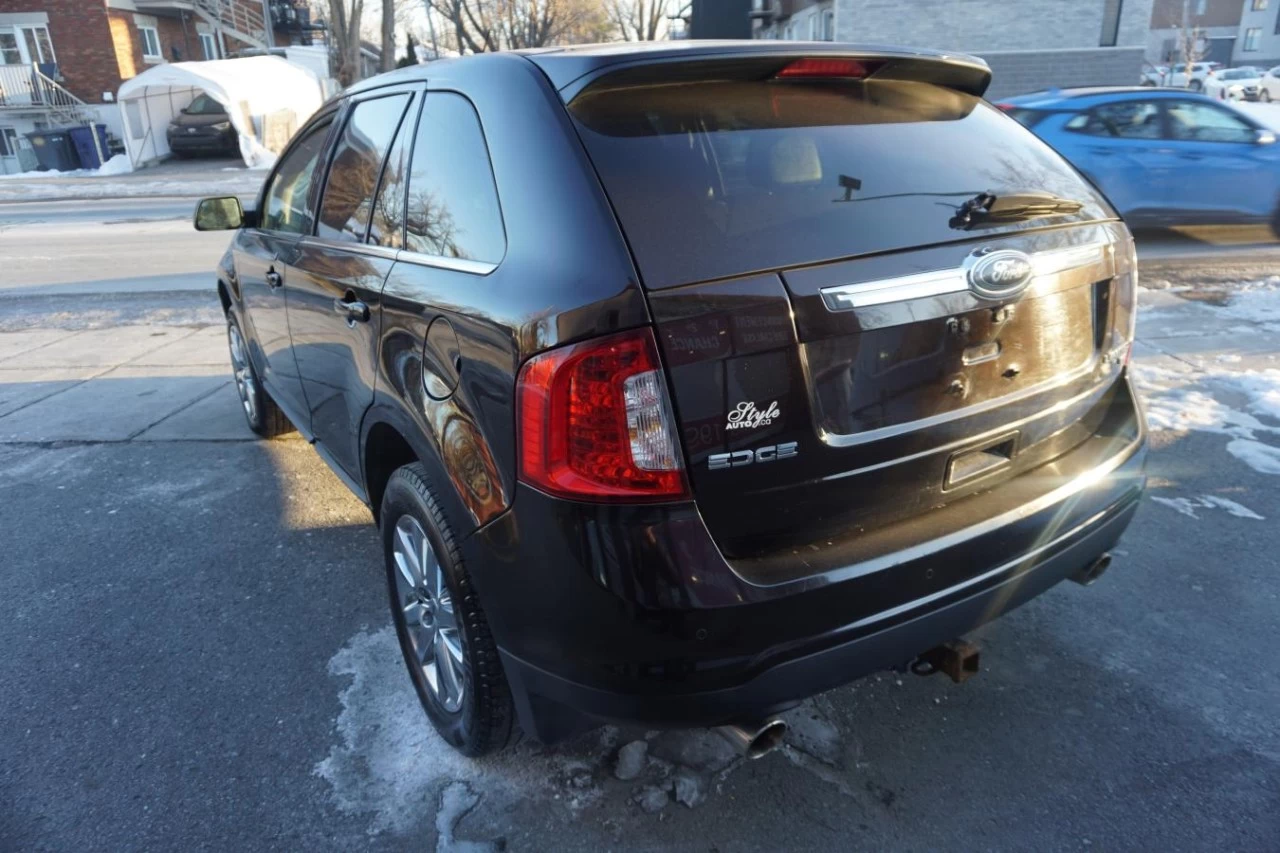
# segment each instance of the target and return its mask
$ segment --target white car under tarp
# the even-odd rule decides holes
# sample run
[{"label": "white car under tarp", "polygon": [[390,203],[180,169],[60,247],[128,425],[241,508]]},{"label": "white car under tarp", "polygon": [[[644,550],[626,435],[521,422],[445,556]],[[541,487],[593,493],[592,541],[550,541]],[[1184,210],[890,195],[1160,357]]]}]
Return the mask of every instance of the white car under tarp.
[{"label": "white car under tarp", "polygon": [[272,55],[221,60],[167,63],[152,68],[124,82],[117,94],[130,164],[135,168],[165,157],[170,153],[166,132],[170,121],[203,92],[223,106],[239,136],[240,153],[246,166],[257,168],[269,166],[290,137],[325,101],[321,80],[309,69]]}]

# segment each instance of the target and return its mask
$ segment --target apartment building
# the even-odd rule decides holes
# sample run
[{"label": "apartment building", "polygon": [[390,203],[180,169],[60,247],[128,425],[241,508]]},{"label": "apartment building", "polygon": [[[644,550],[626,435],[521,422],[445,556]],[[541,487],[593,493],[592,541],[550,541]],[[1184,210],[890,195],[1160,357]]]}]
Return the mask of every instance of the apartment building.
[{"label": "apartment building", "polygon": [[1239,34],[1234,44],[1231,63],[1237,66],[1250,65],[1268,68],[1280,65],[1280,0],[1246,0],[1240,13]]},{"label": "apartment building", "polygon": [[34,159],[25,141],[26,132],[94,121],[102,123],[117,137],[123,132],[113,97],[122,82],[158,63],[222,58],[238,50],[270,47],[274,42],[266,0],[0,0],[0,174],[34,168]]},{"label": "apartment building", "polygon": [[1146,47],[1153,0],[753,0],[754,37],[884,44],[951,50],[979,55],[991,65],[994,75],[990,95],[997,97],[1056,86],[1131,84],[1138,80]]}]

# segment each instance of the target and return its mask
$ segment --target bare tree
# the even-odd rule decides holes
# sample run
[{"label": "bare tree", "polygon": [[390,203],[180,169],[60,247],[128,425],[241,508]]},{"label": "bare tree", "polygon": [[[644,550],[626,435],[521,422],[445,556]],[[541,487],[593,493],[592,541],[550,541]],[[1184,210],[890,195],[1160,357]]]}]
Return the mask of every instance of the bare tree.
[{"label": "bare tree", "polygon": [[333,74],[344,88],[359,80],[361,76],[360,52],[361,40],[360,31],[364,0],[328,0],[330,20],[329,25],[335,69]]},{"label": "bare tree", "polygon": [[667,0],[607,0],[606,7],[609,19],[624,41],[656,41],[664,34],[668,8]]},{"label": "bare tree", "polygon": [[501,50],[540,47],[558,43],[583,41],[602,37],[609,24],[598,3],[591,0],[425,0],[429,14],[434,11],[444,19],[457,49],[467,54]]},{"label": "bare tree", "polygon": [[391,0],[382,0],[381,7],[381,65],[380,70],[384,72],[396,68],[395,43],[396,4]]}]

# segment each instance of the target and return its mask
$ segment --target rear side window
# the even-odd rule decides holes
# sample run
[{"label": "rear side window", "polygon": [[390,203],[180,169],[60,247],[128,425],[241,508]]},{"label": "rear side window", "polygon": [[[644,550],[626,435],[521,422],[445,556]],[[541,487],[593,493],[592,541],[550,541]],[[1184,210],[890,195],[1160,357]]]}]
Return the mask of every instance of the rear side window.
[{"label": "rear side window", "polygon": [[429,92],[425,100],[414,146],[409,178],[405,249],[424,254],[496,263],[505,255],[505,238],[494,178],[479,118],[468,100],[459,95],[446,92]]},{"label": "rear side window", "polygon": [[1054,151],[1025,129],[977,97],[927,82],[873,81],[719,81],[588,90],[570,103],[570,110],[630,242],[646,286],[661,287],[964,238],[948,224],[961,204],[978,193],[1041,191],[1088,202],[1096,197]]},{"label": "rear side window", "polygon": [[1168,107],[1170,122],[1171,137],[1177,140],[1207,142],[1252,143],[1256,137],[1256,132],[1252,125],[1224,109],[1211,104],[1199,102],[1172,102]]},{"label": "rear side window", "polygon": [[266,196],[262,224],[262,229],[280,232],[302,234],[310,232],[312,217],[308,204],[313,178],[317,172],[317,166],[329,131],[329,121],[315,128],[305,137],[290,149],[278,167]]},{"label": "rear side window", "polygon": [[374,196],[383,162],[410,97],[407,93],[360,102],[352,110],[332,158],[320,208],[317,236],[329,239],[362,242],[371,217]]}]

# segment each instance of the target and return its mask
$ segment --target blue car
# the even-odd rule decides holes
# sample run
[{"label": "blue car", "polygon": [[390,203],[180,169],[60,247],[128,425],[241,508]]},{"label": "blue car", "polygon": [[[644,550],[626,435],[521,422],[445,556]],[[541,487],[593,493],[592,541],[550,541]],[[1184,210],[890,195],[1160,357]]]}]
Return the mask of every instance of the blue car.
[{"label": "blue car", "polygon": [[1048,143],[1098,186],[1131,226],[1267,222],[1280,237],[1280,150],[1275,133],[1243,114],[1203,96],[1182,90],[1157,90],[1147,87],[1052,90],[1008,99],[997,105]]}]

